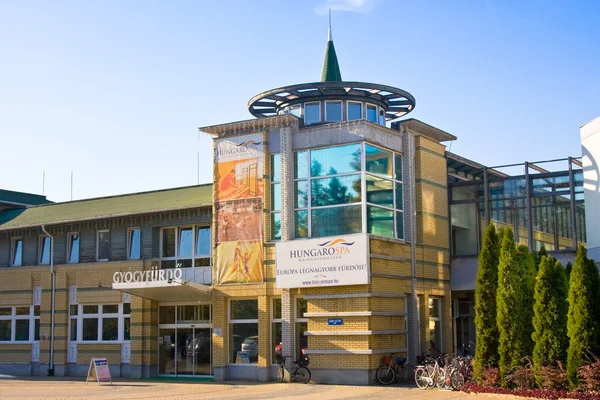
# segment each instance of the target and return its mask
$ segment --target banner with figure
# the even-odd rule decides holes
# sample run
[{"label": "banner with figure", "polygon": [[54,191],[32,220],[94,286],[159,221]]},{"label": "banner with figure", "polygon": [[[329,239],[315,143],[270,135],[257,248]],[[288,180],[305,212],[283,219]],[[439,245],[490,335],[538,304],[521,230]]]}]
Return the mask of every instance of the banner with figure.
[{"label": "banner with figure", "polygon": [[263,281],[263,219],[264,197],[264,149],[262,133],[254,134],[216,140],[216,177],[215,188],[217,223],[215,228],[217,245],[215,265],[216,266],[216,284],[251,283]]}]

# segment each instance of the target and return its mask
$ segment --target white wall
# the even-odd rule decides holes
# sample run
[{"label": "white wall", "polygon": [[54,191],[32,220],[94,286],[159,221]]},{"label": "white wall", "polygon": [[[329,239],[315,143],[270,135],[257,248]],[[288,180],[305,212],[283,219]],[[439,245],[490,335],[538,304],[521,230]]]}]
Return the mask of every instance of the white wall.
[{"label": "white wall", "polygon": [[586,216],[586,224],[588,252],[588,257],[593,258],[600,263],[600,117],[598,117],[580,127],[582,148],[584,177],[584,189]]}]

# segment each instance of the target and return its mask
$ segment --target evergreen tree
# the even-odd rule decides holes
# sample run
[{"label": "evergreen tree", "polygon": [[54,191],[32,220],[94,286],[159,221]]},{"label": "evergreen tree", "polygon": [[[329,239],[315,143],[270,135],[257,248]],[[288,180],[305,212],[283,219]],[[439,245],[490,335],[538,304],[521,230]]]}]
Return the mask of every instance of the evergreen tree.
[{"label": "evergreen tree", "polygon": [[484,234],[482,248],[479,256],[475,295],[475,320],[477,343],[477,350],[475,356],[474,374],[477,380],[481,375],[481,371],[488,366],[497,364],[498,360],[498,330],[496,320],[497,311],[496,306],[496,296],[498,281],[498,270],[499,254],[498,239],[494,225],[490,223]]},{"label": "evergreen tree", "polygon": [[580,244],[575,262],[570,275],[570,280],[568,300],[569,304],[567,333],[570,340],[569,344],[567,362],[567,374],[570,386],[573,390],[578,384],[578,369],[581,364],[584,350],[590,350],[594,348],[598,337],[597,328],[598,307],[597,303],[598,277],[598,270],[587,257],[587,252],[584,246]]},{"label": "evergreen tree", "polygon": [[521,272],[521,290],[520,292],[522,304],[522,308],[520,313],[523,334],[522,343],[524,347],[522,350],[523,357],[532,354],[534,343],[532,339],[532,335],[534,331],[533,320],[534,293],[537,269],[535,257],[531,257],[528,247],[520,244],[517,248],[516,256],[518,268]]},{"label": "evergreen tree", "polygon": [[546,363],[553,364],[558,361],[564,362],[568,345],[567,332],[567,324],[568,304],[567,300],[568,286],[565,270],[561,264],[549,256],[542,256],[535,285],[535,299],[533,324],[535,329],[532,338],[535,343],[533,353],[534,372],[537,383],[541,386],[542,380],[540,374],[542,366]]},{"label": "evergreen tree", "polygon": [[524,310],[525,305],[523,293],[524,288],[523,279],[527,274],[527,263],[522,263],[523,259],[529,259],[529,256],[517,255],[514,240],[513,230],[509,227],[504,230],[504,235],[500,252],[500,259],[498,273],[497,306],[497,319],[499,334],[499,365],[502,384],[506,385],[506,377],[511,368],[518,365],[526,353],[526,347],[525,333],[529,330],[524,322],[527,314]]},{"label": "evergreen tree", "polygon": [[565,268],[566,276],[567,276],[567,280],[570,281],[570,277],[572,269],[572,265],[571,262],[568,262]]}]

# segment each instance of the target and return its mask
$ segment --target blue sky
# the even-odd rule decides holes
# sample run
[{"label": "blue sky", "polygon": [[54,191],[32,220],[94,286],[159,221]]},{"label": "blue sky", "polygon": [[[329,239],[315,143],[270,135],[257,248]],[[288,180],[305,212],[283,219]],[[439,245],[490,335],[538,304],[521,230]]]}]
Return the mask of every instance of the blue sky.
[{"label": "blue sky", "polygon": [[198,132],[197,127],[248,119],[247,101],[258,92],[285,85],[319,80],[327,34],[327,7],[333,8],[333,34],[343,79],[380,83],[405,89],[416,97],[417,105],[411,116],[459,136],[450,150],[489,166],[581,155],[578,126],[600,115],[600,54],[598,50],[600,3],[596,1],[405,1],[397,0],[215,1],[4,1],[0,1],[0,188],[37,193],[42,193],[42,174],[46,172],[46,196],[56,202],[70,199],[70,171],[74,171],[74,199],[189,185],[197,183],[197,151],[201,159],[200,183],[212,180],[212,140]]}]

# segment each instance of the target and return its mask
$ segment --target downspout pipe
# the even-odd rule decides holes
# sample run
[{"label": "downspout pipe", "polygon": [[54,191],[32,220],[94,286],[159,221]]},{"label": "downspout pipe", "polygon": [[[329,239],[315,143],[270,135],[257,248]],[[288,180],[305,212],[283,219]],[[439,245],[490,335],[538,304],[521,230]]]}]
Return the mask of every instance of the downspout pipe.
[{"label": "downspout pipe", "polygon": [[54,376],[54,360],[55,318],[55,297],[56,279],[56,275],[54,269],[53,257],[54,243],[54,237],[45,229],[45,225],[41,224],[41,229],[50,239],[50,263],[51,285],[51,323],[50,346],[49,365],[48,372],[48,376]]}]

